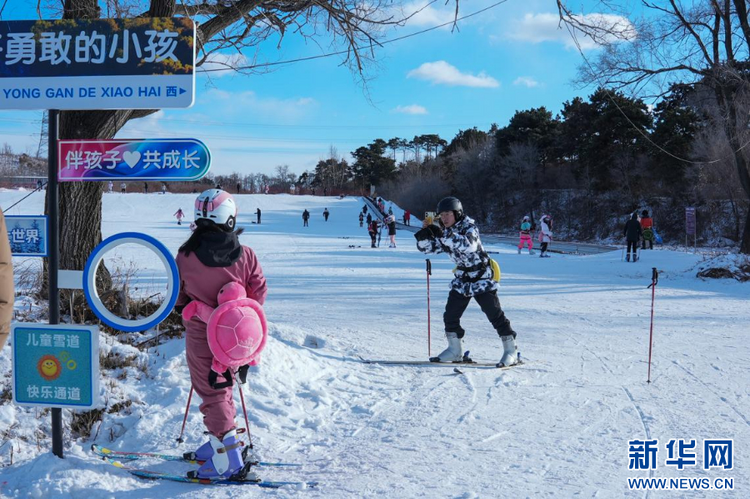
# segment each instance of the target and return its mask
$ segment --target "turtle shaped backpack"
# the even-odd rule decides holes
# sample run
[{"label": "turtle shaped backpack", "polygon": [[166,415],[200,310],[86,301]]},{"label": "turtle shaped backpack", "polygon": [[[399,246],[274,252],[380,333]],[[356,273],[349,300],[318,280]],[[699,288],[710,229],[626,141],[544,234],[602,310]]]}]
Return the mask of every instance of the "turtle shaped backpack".
[{"label": "turtle shaped backpack", "polygon": [[[267,321],[261,305],[255,300],[248,297],[244,286],[236,282],[230,282],[222,287],[217,296],[218,307],[214,308],[198,300],[191,301],[182,311],[183,320],[189,320],[195,317],[206,323],[208,345],[214,357],[212,362],[209,382],[213,388],[221,388],[232,385],[232,370],[247,365],[256,365],[260,359],[260,354],[266,343],[267,337]],[[219,384],[215,382],[219,374],[224,376],[228,382]]]}]

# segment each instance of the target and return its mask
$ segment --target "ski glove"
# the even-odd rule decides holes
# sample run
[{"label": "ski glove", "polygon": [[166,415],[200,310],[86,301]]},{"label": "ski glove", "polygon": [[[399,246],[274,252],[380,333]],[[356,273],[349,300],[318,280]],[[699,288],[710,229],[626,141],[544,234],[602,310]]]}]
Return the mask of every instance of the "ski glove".
[{"label": "ski glove", "polygon": [[443,231],[438,227],[434,225],[428,225],[427,227],[423,228],[413,235],[418,241],[429,240],[437,238],[442,237]]}]

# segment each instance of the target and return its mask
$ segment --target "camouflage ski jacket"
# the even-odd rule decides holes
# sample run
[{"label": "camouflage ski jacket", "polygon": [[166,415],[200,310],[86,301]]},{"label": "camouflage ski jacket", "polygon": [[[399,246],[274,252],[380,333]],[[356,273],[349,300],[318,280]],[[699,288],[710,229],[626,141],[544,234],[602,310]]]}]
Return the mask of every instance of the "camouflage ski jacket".
[{"label": "camouflage ski jacket", "polygon": [[418,250],[423,253],[446,253],[456,265],[455,277],[451,282],[451,289],[465,296],[471,296],[498,289],[498,283],[492,279],[492,270],[489,265],[489,257],[485,251],[480,240],[479,231],[473,219],[465,217],[451,227],[444,230],[441,236],[437,236],[435,232],[424,228],[416,234]]}]

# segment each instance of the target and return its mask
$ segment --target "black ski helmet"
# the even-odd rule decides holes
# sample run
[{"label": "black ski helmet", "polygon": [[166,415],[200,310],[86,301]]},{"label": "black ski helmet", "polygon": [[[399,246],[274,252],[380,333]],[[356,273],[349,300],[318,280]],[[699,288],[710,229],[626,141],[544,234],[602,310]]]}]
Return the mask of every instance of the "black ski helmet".
[{"label": "black ski helmet", "polygon": [[461,220],[464,216],[463,208],[461,202],[457,198],[453,197],[445,197],[438,203],[436,212],[439,214],[443,212],[452,211],[454,212],[454,215],[457,222]]}]

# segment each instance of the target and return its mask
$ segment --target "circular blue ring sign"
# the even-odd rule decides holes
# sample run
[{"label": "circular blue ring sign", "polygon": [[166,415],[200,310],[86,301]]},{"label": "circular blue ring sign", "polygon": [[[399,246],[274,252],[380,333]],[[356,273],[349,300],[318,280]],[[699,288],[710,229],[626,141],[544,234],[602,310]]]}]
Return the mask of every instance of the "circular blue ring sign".
[{"label": "circular blue ring sign", "polygon": [[[101,242],[94,250],[87,260],[83,275],[83,287],[86,298],[93,311],[102,322],[115,329],[127,332],[138,332],[148,330],[163,321],[171,312],[177,299],[179,287],[179,275],[175,260],[169,251],[161,242],[149,235],[133,232],[125,232],[110,237]],[[158,309],[151,315],[145,318],[132,320],[122,318],[107,310],[100,298],[96,286],[96,272],[106,253],[116,247],[126,244],[139,244],[153,250],[163,263],[167,273],[167,296]]]}]

